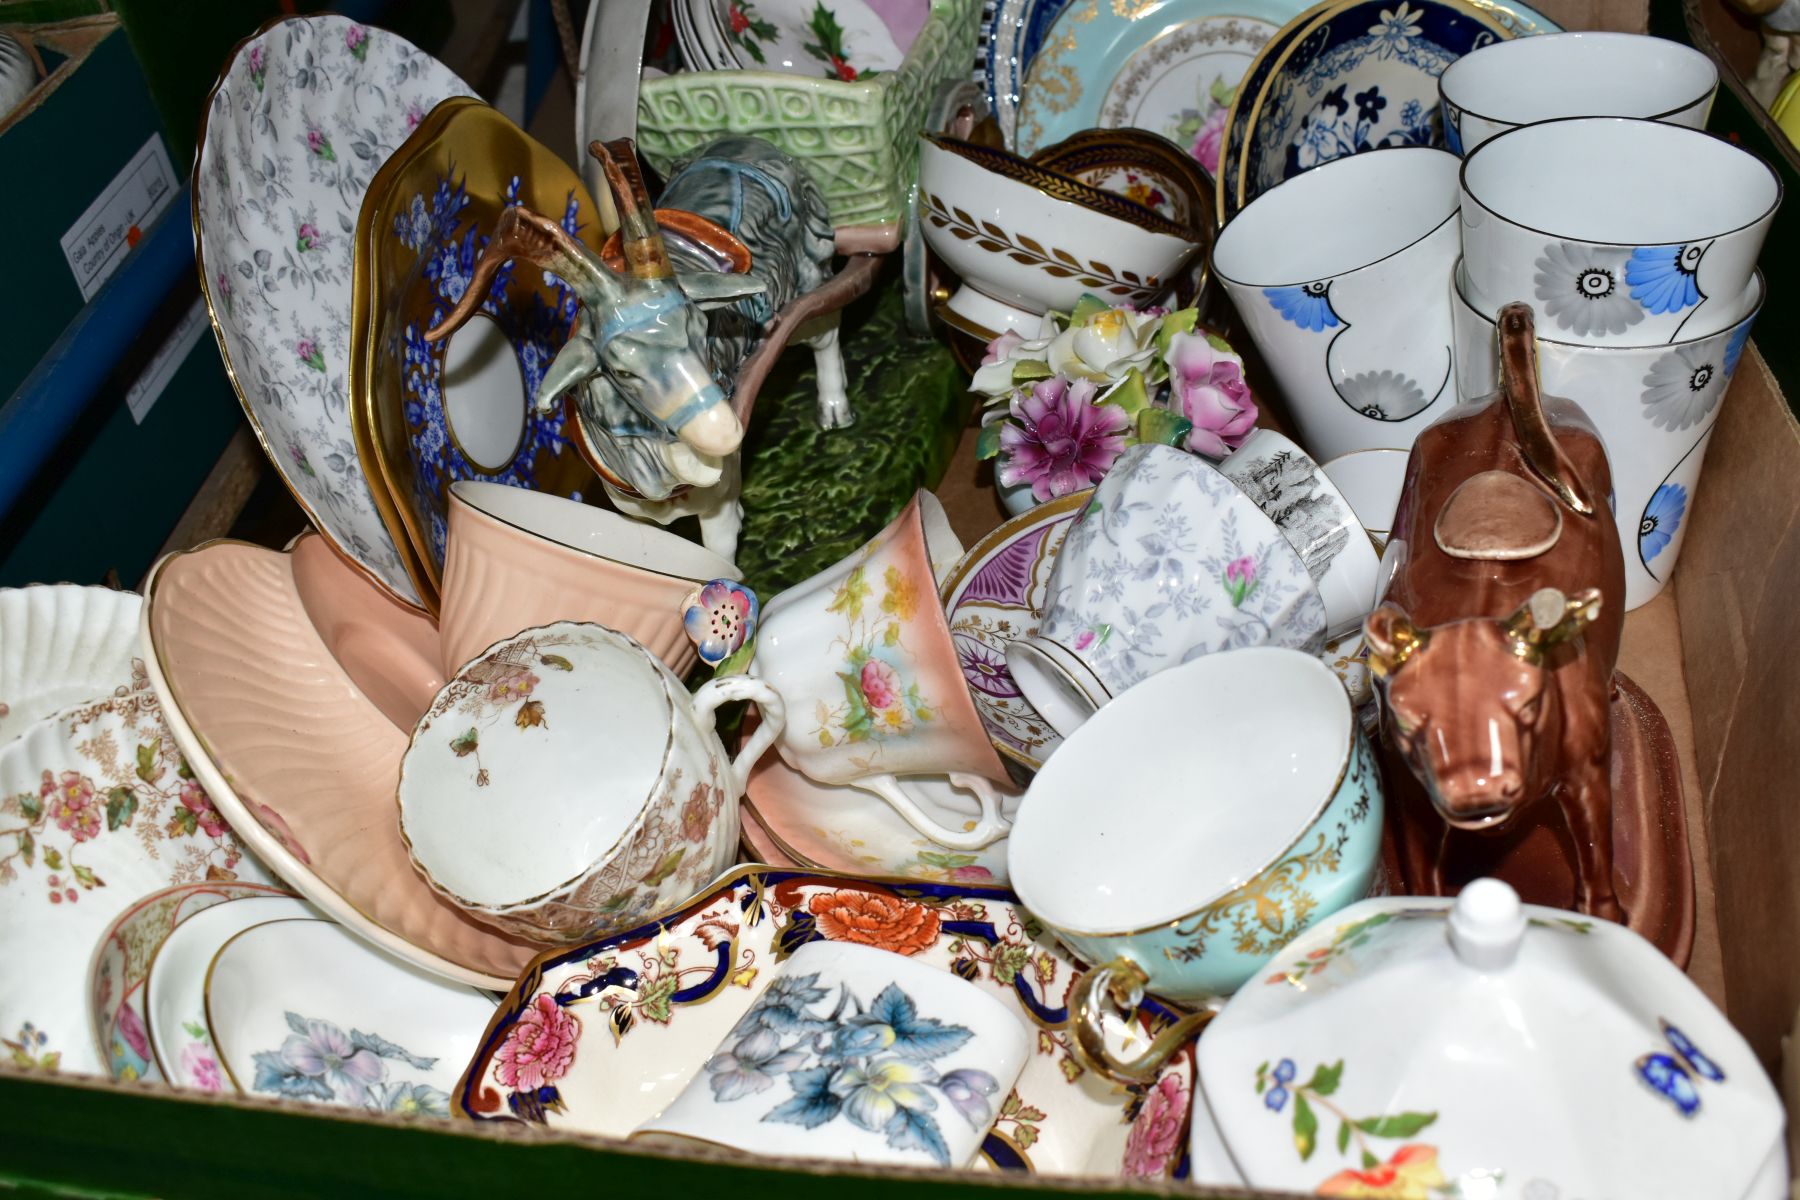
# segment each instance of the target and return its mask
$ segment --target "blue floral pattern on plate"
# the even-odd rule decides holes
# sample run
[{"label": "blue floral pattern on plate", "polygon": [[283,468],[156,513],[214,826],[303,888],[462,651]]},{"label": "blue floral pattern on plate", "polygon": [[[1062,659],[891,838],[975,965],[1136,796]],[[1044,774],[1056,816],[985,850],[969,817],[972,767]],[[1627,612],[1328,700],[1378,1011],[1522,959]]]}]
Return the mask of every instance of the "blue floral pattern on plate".
[{"label": "blue floral pattern on plate", "polygon": [[389,1062],[400,1062],[420,1071],[430,1071],[438,1059],[415,1055],[385,1038],[357,1030],[346,1031],[330,1021],[306,1018],[290,1011],[284,1015],[291,1032],[279,1049],[255,1052],[255,1073],[250,1090],[280,1096],[413,1115],[448,1115],[449,1094],[426,1083],[389,1078]]},{"label": "blue floral pattern on plate", "polygon": [[[441,381],[449,342],[426,343],[424,325],[414,321],[404,328],[405,418],[414,457],[413,500],[416,510],[427,515],[429,551],[441,571],[446,547],[445,497],[452,482],[474,478],[518,487],[537,488],[536,463],[540,454],[548,461],[565,447],[562,409],[541,414],[528,403],[524,436],[509,462],[497,471],[482,470],[470,461],[450,435]],[[471,201],[453,163],[430,197],[415,195],[407,209],[394,217],[393,233],[422,263],[419,285],[432,289],[432,323],[441,321],[464,293],[487,240],[472,217],[465,221],[461,214]],[[556,276],[545,273],[546,289],[513,289],[516,261],[501,266],[479,310],[494,320],[517,354],[526,397],[534,397],[548,367],[567,338],[579,306],[571,289]],[[560,223],[573,236],[584,224],[578,198],[569,191]],[[520,203],[521,178],[514,176],[504,199],[507,206]]]},{"label": "blue floral pattern on plate", "polygon": [[1244,163],[1237,182],[1239,207],[1290,176],[1346,155],[1391,146],[1444,145],[1435,80],[1456,58],[1513,34],[1490,14],[1431,0],[1368,0],[1342,6],[1319,19],[1290,49],[1268,79],[1253,126],[1247,130]]},{"label": "blue floral pattern on plate", "polygon": [[974,1129],[985,1129],[995,1117],[991,1100],[1000,1083],[988,1072],[970,1068],[942,1071],[934,1064],[968,1044],[973,1034],[967,1027],[920,1015],[915,1001],[897,984],[890,983],[865,1006],[845,985],[834,999],[815,973],[775,978],[704,1067],[714,1098],[726,1104],[768,1092],[785,1076],[792,1095],[765,1111],[760,1120],[817,1129],[842,1117],[855,1126],[884,1136],[891,1147],[921,1151],[942,1166],[951,1166],[949,1150],[937,1121],[940,1098]]}]

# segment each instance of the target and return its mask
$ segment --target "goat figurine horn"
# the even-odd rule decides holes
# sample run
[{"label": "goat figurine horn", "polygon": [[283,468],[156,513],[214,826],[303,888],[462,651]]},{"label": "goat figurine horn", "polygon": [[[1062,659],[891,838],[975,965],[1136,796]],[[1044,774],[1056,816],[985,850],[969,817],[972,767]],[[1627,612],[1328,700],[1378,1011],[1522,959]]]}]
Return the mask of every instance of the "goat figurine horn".
[{"label": "goat figurine horn", "polygon": [[583,298],[593,295],[604,283],[605,266],[585,247],[554,221],[519,205],[507,208],[497,221],[488,242],[474,267],[463,295],[444,320],[424,334],[428,343],[440,341],[465,323],[472,316],[488,293],[497,270],[508,260],[520,259],[559,275]]},{"label": "goat figurine horn", "polygon": [[600,163],[614,194],[619,217],[622,248],[629,273],[639,279],[672,279],[674,271],[637,165],[635,147],[631,139],[621,138],[608,145],[597,140],[589,143],[589,151]]}]

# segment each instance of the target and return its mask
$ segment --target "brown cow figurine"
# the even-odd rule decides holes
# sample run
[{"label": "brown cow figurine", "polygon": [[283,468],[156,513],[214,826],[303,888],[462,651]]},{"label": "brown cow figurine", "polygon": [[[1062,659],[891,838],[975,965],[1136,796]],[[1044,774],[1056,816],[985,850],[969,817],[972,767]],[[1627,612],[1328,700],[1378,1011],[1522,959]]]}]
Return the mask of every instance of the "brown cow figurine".
[{"label": "brown cow figurine", "polygon": [[1498,314],[1501,392],[1462,404],[1421,433],[1411,452],[1394,538],[1404,544],[1384,601],[1364,622],[1371,666],[1381,696],[1383,735],[1421,783],[1445,825],[1402,816],[1397,830],[1402,869],[1412,890],[1443,894],[1443,854],[1450,829],[1498,829],[1525,806],[1554,795],[1575,845],[1577,906],[1586,915],[1622,920],[1612,878],[1609,703],[1622,626],[1623,559],[1615,524],[1609,512],[1610,468],[1600,436],[1576,404],[1540,395],[1531,308],[1515,302]]}]

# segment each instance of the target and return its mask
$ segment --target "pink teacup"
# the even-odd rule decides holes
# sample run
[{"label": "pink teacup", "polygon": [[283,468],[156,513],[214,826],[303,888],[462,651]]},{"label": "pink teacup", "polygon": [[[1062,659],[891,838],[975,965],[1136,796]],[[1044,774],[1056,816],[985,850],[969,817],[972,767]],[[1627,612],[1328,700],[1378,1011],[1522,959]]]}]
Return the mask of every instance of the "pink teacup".
[{"label": "pink teacup", "polygon": [[647,523],[554,495],[483,482],[461,481],[450,488],[449,531],[440,614],[441,662],[447,677],[493,644],[525,629],[564,620],[597,623],[635,638],[681,678],[694,667],[698,654],[682,628],[686,597],[712,579],[742,579],[737,567],[699,545]]}]

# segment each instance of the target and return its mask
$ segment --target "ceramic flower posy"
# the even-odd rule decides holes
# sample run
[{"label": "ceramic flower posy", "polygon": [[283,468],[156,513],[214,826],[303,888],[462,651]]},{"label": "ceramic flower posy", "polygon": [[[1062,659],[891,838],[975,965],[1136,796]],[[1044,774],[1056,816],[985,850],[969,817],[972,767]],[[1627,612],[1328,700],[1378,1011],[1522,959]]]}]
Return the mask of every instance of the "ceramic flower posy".
[{"label": "ceramic flower posy", "polygon": [[[688,595],[684,603],[683,630],[696,647],[701,661],[722,673],[727,673],[729,660],[751,645],[760,612],[760,603],[754,591],[734,581],[717,578],[705,584]],[[742,656],[747,663],[750,654]]]},{"label": "ceramic flower posy", "polygon": [[990,404],[977,447],[980,458],[997,458],[997,480],[1003,488],[1029,487],[1038,504],[1096,485],[1129,446],[1146,443],[1170,444],[1215,459],[1230,453],[1255,427],[1258,410],[1244,377],[1242,360],[1223,339],[1197,328],[1198,309],[1140,311],[1086,296],[1070,314],[1048,313],[1035,340],[1010,331],[991,342],[970,386]]}]

